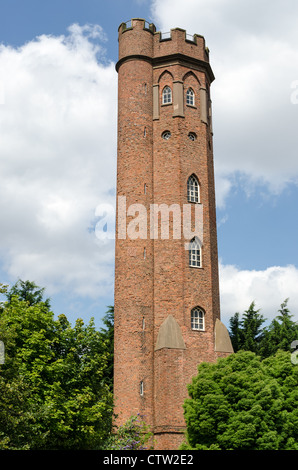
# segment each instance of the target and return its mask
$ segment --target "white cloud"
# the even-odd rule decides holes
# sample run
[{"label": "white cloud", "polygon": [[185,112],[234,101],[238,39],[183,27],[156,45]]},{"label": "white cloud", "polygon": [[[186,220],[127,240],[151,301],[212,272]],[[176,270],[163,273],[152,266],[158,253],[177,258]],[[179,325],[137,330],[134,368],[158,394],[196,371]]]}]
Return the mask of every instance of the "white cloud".
[{"label": "white cloud", "polygon": [[198,33],[204,35],[210,51],[210,59],[216,78],[212,86],[215,162],[217,185],[218,205],[224,205],[227,189],[232,176],[237,172],[246,175],[250,189],[256,183],[266,184],[269,190],[275,192],[281,191],[290,182],[298,183],[298,161],[296,157],[296,151],[298,144],[297,123],[298,119],[298,106],[291,103],[291,84],[298,79],[298,53],[296,45],[298,41],[298,31],[295,19],[298,14],[298,4],[290,0],[238,2],[240,0],[186,0],[182,3],[178,0],[154,0],[152,6],[152,15],[159,29],[166,31],[174,27],[181,27],[191,34]]},{"label": "white cloud", "polygon": [[103,247],[89,228],[94,224],[96,206],[103,202],[114,204],[114,196],[116,165],[116,146],[117,78],[114,64],[106,61],[103,47],[105,36],[99,25],[72,25],[65,36],[56,37],[43,35],[18,48],[0,46],[1,84],[4,96],[3,103],[0,107],[0,192],[1,238],[0,254],[3,265],[13,281],[17,278],[35,280],[39,285],[46,286],[48,294],[67,289],[75,295],[99,296],[112,292],[113,280],[113,242]]},{"label": "white cloud", "polygon": [[289,298],[288,306],[294,319],[298,321],[298,297],[297,293],[298,277],[298,269],[294,266],[290,265],[285,267],[273,266],[263,270],[239,270],[236,266],[220,264],[220,281],[221,303],[221,317],[228,327],[229,319],[237,312],[242,313],[247,310],[252,301],[255,301],[256,307],[261,309],[260,313],[267,319],[271,321],[278,313],[281,303],[287,298]]}]

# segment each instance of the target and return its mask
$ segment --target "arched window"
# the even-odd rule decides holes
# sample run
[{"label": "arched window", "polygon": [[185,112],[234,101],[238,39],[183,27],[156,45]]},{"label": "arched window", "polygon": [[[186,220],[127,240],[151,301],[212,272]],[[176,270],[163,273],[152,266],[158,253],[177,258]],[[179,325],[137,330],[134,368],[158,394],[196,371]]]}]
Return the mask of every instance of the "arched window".
[{"label": "arched window", "polygon": [[199,184],[198,180],[194,174],[188,178],[187,185],[187,194],[188,202],[200,203],[199,187]]},{"label": "arched window", "polygon": [[191,310],[191,329],[196,330],[204,331],[205,329],[205,314],[203,310],[199,307],[195,307],[195,308]]},{"label": "arched window", "polygon": [[187,90],[186,97],[186,103],[187,105],[194,106],[195,104],[195,96],[194,92],[192,88],[190,88]]},{"label": "arched window", "polygon": [[169,86],[165,86],[162,92],[162,104],[167,104],[172,103],[172,91],[170,87]]},{"label": "arched window", "polygon": [[189,246],[189,266],[192,267],[201,267],[202,265],[201,246],[201,245],[198,238],[196,237],[190,241]]}]

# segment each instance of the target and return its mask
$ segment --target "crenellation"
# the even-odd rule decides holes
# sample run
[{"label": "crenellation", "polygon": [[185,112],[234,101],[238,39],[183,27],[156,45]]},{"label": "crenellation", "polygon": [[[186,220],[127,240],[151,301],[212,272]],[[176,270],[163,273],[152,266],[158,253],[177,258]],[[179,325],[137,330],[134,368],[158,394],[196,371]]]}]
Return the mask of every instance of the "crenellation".
[{"label": "crenellation", "polygon": [[122,34],[131,31],[141,31],[141,30],[150,32],[154,37],[155,42],[164,43],[162,42],[173,41],[180,41],[203,48],[205,56],[205,60],[209,61],[209,49],[205,45],[205,40],[203,36],[196,33],[192,35],[188,33],[185,29],[179,28],[172,28],[170,31],[166,32],[157,31],[155,25],[141,18],[134,18],[132,19],[121,23],[118,29],[119,35],[119,41]]}]

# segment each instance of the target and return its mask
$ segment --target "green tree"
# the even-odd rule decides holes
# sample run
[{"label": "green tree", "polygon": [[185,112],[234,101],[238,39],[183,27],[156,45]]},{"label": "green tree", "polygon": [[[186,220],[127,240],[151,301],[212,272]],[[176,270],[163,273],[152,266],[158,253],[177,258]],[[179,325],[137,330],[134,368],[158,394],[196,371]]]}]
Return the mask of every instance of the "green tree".
[{"label": "green tree", "polygon": [[111,392],[113,392],[114,365],[114,306],[108,306],[107,311],[102,321],[105,326],[101,328],[102,341],[104,341],[108,352],[108,357],[106,371],[105,376],[105,380],[109,387]]},{"label": "green tree", "polygon": [[30,448],[30,442],[33,418],[32,413],[28,404],[28,399],[31,393],[30,388],[21,376],[8,380],[5,379],[0,372],[0,450],[26,450]]},{"label": "green tree", "polygon": [[[0,283],[0,295],[5,295],[6,297],[8,289],[9,286],[1,283]],[[5,302],[0,300],[0,313],[1,313],[4,307],[5,303]]]},{"label": "green tree", "polygon": [[57,320],[44,302],[35,302],[31,303],[26,300],[20,300],[18,296],[11,296],[10,300],[6,303],[0,316],[0,337],[5,345],[5,364],[0,366],[0,391],[2,391],[0,409],[0,448],[61,449],[92,449],[101,446],[108,436],[111,428],[112,410],[112,395],[105,380],[107,367],[110,360],[110,352],[109,345],[103,334],[95,329],[93,319],[86,326],[80,318],[72,328],[65,315],[59,316]]},{"label": "green tree", "polygon": [[265,320],[261,314],[259,313],[260,309],[256,310],[255,307],[255,301],[250,304],[248,311],[247,309],[243,315],[243,318],[241,322],[242,330],[242,349],[247,350],[254,352],[258,352],[259,346],[262,339],[262,329],[261,327]]},{"label": "green tree", "polygon": [[240,351],[213,364],[201,363],[198,368],[198,375],[194,378],[188,388],[190,397],[184,404],[184,412],[187,425],[187,441],[182,447],[186,449],[213,450],[298,450],[298,410],[297,406],[298,392],[298,366],[292,364],[290,353],[279,350],[276,355],[263,360],[253,352],[247,351]]},{"label": "green tree", "polygon": [[246,310],[241,319],[239,313],[235,313],[230,319],[229,326],[230,335],[233,347],[235,352],[242,350],[247,350],[255,352],[264,358],[276,353],[279,349],[287,351],[291,351],[291,343],[298,339],[298,324],[292,320],[292,316],[288,307],[288,298],[281,305],[277,317],[273,319],[270,325],[262,328],[263,323],[266,321],[259,313],[260,310],[255,310],[255,304],[253,301],[248,310]]},{"label": "green tree", "polygon": [[244,313],[241,319],[239,317],[239,313],[235,313],[235,314],[230,320],[230,336],[234,351],[236,352],[240,350],[247,350],[258,353],[260,346],[263,336],[263,331],[261,327],[265,320],[260,313],[260,309],[256,310],[255,306],[255,302],[252,302],[249,307]]},{"label": "green tree", "polygon": [[267,357],[271,355],[276,353],[279,348],[286,351],[290,351],[292,342],[298,339],[298,327],[297,323],[291,320],[292,316],[287,306],[289,299],[286,299],[281,305],[279,311],[278,309],[279,314],[271,323],[268,327],[264,329],[263,338],[260,347],[260,353],[263,357]]},{"label": "green tree", "polygon": [[229,323],[230,331],[229,331],[232,344],[234,352],[236,352],[240,350],[243,342],[243,338],[240,319],[240,315],[237,311],[232,318],[231,316]]},{"label": "green tree", "polygon": [[6,294],[8,302],[11,302],[12,298],[16,296],[19,300],[23,300],[28,302],[29,306],[39,303],[43,302],[46,307],[50,309],[50,299],[43,300],[43,296],[44,294],[45,288],[41,288],[33,282],[28,281],[22,281],[20,278],[11,288]]}]

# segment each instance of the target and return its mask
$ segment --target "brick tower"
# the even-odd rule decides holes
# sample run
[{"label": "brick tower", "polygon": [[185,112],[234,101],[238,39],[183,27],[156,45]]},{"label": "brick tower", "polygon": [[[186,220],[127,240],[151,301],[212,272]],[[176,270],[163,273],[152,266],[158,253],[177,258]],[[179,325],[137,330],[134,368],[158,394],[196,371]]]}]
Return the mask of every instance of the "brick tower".
[{"label": "brick tower", "polygon": [[[119,60],[116,67],[118,74],[118,143],[115,281],[115,343],[114,382],[115,412],[118,416],[116,424],[123,424],[131,415],[142,414],[154,435],[154,448],[159,449],[177,449],[184,437],[185,425],[182,406],[187,394],[187,385],[197,372],[197,365],[204,360],[210,362],[233,351],[227,331],[220,319],[216,218],[213,159],[210,84],[214,79],[204,38],[200,35],[188,36],[184,30],[177,28],[165,36],[156,31],[155,26],[142,19],[134,19],[119,26]],[[191,215],[191,233],[185,236],[184,214]],[[194,224],[198,218],[201,229],[196,233]]]}]

